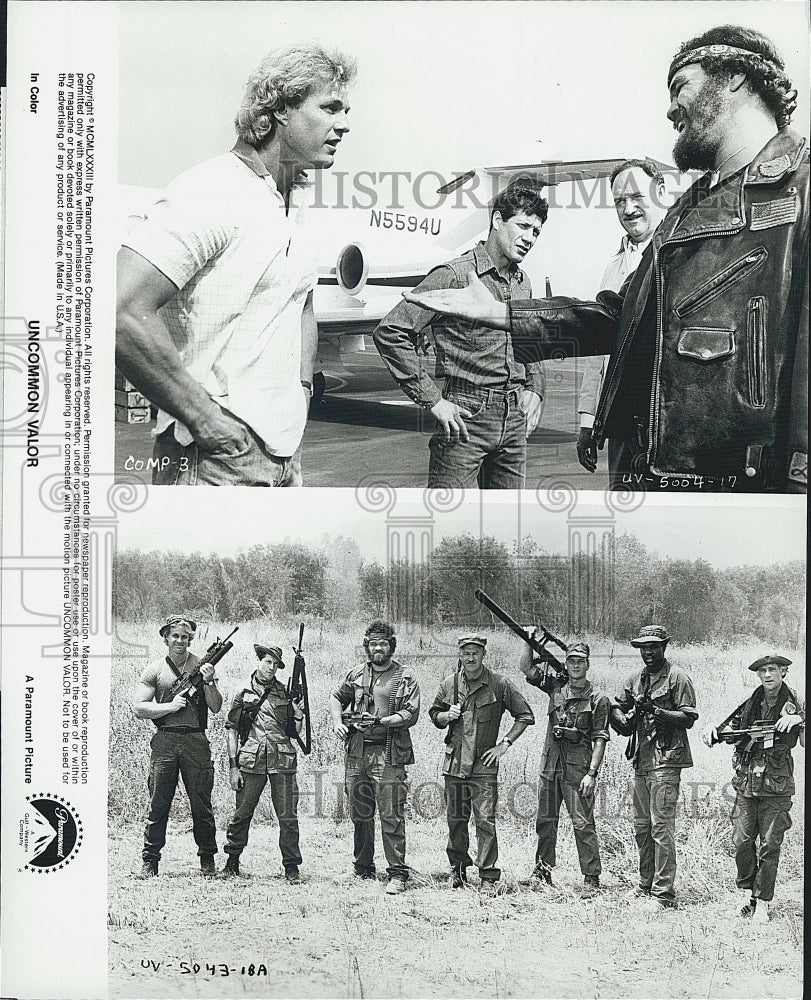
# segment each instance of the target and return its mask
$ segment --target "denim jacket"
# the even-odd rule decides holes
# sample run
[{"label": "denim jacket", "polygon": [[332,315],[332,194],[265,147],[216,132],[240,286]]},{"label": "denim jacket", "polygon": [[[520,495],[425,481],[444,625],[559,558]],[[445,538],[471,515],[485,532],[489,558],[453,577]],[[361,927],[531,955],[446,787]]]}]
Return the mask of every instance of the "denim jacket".
[{"label": "denim jacket", "polygon": [[[443,396],[418,360],[417,345],[424,331],[430,327],[437,358],[437,365],[448,381],[448,388],[459,391],[482,389],[531,389],[543,398],[545,385],[544,372],[538,363],[525,365],[515,360],[510,334],[459,318],[438,315],[403,300],[384,318],[374,332],[375,345],[393,376],[407,395],[419,405],[429,408],[438,402]],[[474,271],[493,295],[501,301],[529,298],[532,293],[530,280],[516,265],[505,279],[498,272],[483,244],[479,245],[461,256],[431,271],[417,287],[419,291],[466,287],[469,272]]]}]

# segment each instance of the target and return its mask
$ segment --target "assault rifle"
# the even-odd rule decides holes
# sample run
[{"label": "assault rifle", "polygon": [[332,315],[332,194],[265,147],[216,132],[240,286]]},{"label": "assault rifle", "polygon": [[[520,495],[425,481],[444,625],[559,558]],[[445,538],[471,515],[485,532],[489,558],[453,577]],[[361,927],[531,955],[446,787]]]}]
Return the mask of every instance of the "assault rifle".
[{"label": "assault rifle", "polygon": [[717,739],[712,742],[728,743],[735,745],[740,752],[751,753],[761,744],[763,749],[771,749],[775,743],[783,741],[798,729],[803,729],[805,726],[795,727],[788,732],[776,731],[774,722],[757,721],[747,728],[738,729],[728,728],[717,731]]},{"label": "assault rifle", "polygon": [[304,623],[300,623],[298,647],[294,647],[295,658],[292,675],[288,682],[287,689],[288,697],[293,701],[300,702],[303,711],[305,736],[302,741],[296,727],[292,706],[289,707],[286,728],[286,734],[290,737],[295,739],[305,755],[309,754],[312,748],[311,733],[311,723],[305,662],[302,652],[303,645]]},{"label": "assault rifle", "polygon": [[478,588],[474,593],[474,597],[489,610],[526,643],[530,646],[537,655],[556,675],[559,681],[566,683],[569,678],[565,665],[546,647],[549,642],[555,643],[565,654],[566,644],[553,634],[542,626],[538,626],[542,634],[540,639],[533,637],[527,630],[523,628],[503,609],[484,592]]},{"label": "assault rifle", "polygon": [[[653,713],[656,706],[650,696],[649,692],[645,692],[641,697],[636,697],[629,691],[627,696],[631,703],[629,709],[624,713],[624,722],[620,723],[616,719],[612,711],[610,719],[611,726],[622,735],[630,737],[625,749],[625,756],[630,762],[635,758],[639,742],[639,722],[645,714],[651,718],[649,735],[652,740],[657,738],[656,724],[653,720]],[[614,707],[619,711],[619,706]]]},{"label": "assault rifle", "polygon": [[208,648],[206,652],[192,668],[180,674],[169,690],[172,697],[188,694],[192,701],[196,699],[197,692],[202,682],[200,670],[204,666],[210,664],[214,666],[233,648],[233,644],[230,640],[238,629],[237,625],[222,642],[218,636]]}]

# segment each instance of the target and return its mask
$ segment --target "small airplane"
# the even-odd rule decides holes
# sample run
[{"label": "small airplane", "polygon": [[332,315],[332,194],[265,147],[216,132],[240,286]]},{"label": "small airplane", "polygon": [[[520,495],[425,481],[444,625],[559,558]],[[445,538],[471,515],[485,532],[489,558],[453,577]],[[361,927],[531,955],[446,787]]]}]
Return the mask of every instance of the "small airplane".
[{"label": "small airplane", "polygon": [[[565,159],[553,157],[531,162],[531,158],[466,170],[438,188],[423,184],[423,190],[432,197],[431,207],[419,204],[412,187],[407,198],[398,191],[387,199],[367,186],[359,190],[368,195],[368,206],[353,195],[351,206],[318,203],[312,210],[319,244],[318,284],[313,299],[319,331],[318,361],[326,372],[345,372],[342,356],[366,350],[364,335],[369,334],[401,298],[402,292],[417,285],[431,269],[468,249],[488,234],[490,205],[498,192],[519,177],[542,187],[604,179],[627,157]],[[141,215],[160,194],[160,189],[119,185],[120,211],[126,221]],[[675,175],[675,167],[653,160],[665,174]],[[547,277],[546,294],[551,294],[550,281]]]}]

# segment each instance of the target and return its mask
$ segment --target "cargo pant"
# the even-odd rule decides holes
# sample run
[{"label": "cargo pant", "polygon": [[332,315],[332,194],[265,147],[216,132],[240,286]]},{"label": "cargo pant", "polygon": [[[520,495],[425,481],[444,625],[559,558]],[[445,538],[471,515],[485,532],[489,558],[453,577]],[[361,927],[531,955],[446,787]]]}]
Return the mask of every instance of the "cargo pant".
[{"label": "cargo pant", "polygon": [[680,770],[676,767],[635,772],[633,798],[635,835],[639,853],[640,886],[653,896],[669,903],[675,899],[674,887],[676,870],[675,830],[676,812],[680,783]]},{"label": "cargo pant", "polygon": [[[792,796],[745,796],[738,792],[731,814],[737,871],[736,886],[741,889],[751,889],[753,898],[772,901],[783,838],[792,823],[789,811],[792,804]],[[760,837],[759,849],[755,843]]]},{"label": "cargo pant", "polygon": [[209,743],[204,732],[176,733],[158,730],[153,736],[151,742],[152,749],[148,782],[150,805],[145,831],[142,856],[144,861],[159,861],[165,843],[168,818],[178,781],[181,776],[189,799],[193,823],[193,834],[200,857],[217,854],[216,827],[211,801],[214,774]]},{"label": "cargo pant", "polygon": [[473,864],[469,852],[469,824],[472,813],[475,822],[477,842],[477,856],[476,863],[482,881],[497,881],[502,873],[497,866],[498,854],[498,844],[496,830],[496,815],[498,791],[497,772],[490,774],[473,775],[465,778],[444,774],[446,813],[449,831],[447,854],[452,868],[465,868]]},{"label": "cargo pant", "polygon": [[295,771],[268,774],[242,771],[243,785],[236,793],[236,809],[227,831],[227,841],[224,847],[224,853],[238,857],[248,843],[250,824],[266,783],[270,785],[271,800],[279,823],[279,846],[284,867],[299,866],[302,862],[299,846],[299,827],[297,815],[298,791]]},{"label": "cargo pant", "polygon": [[362,757],[346,757],[345,787],[348,797],[349,815],[354,827],[354,868],[357,875],[373,875],[375,871],[374,855],[375,843],[374,815],[376,808],[379,813],[382,840],[389,878],[408,880],[408,867],[405,861],[406,842],[405,829],[405,805],[407,793],[405,767],[388,765],[385,759],[385,746],[364,744]]},{"label": "cargo pant", "polygon": [[552,774],[541,774],[539,782],[538,810],[536,820],[537,845],[536,852],[536,864],[541,862],[550,867],[554,867],[556,863],[556,844],[561,806],[564,802],[571,818],[581,871],[584,876],[599,876],[602,872],[594,816],[594,797],[583,796],[579,791],[579,785],[582,775],[572,771],[567,780],[559,763]]}]

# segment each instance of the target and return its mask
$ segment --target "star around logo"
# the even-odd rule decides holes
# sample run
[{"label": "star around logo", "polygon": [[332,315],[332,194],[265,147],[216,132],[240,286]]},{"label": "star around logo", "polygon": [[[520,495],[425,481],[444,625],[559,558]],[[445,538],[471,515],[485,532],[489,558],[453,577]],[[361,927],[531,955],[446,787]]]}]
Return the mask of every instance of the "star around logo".
[{"label": "star around logo", "polygon": [[27,797],[27,807],[20,825],[20,843],[27,861],[21,869],[38,874],[51,873],[62,869],[74,859],[82,841],[82,825],[73,807],[66,799],[55,795],[38,794]]}]

